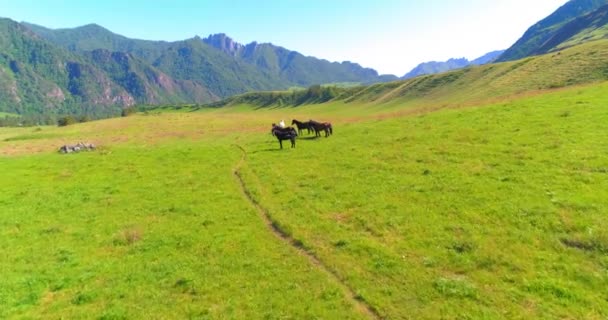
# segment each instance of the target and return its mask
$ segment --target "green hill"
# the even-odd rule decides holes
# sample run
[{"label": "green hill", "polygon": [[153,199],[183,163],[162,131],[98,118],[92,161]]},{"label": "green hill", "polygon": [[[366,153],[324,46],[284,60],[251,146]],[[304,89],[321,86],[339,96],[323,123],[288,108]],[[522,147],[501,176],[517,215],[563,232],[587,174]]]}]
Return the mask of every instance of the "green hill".
[{"label": "green hill", "polygon": [[577,18],[566,24],[555,32],[553,36],[544,43],[537,51],[537,53],[542,53],[549,52],[577,45],[586,42],[608,38],[608,4],[586,15]]},{"label": "green hill", "polygon": [[[197,37],[182,41],[171,42],[130,39],[93,24],[71,29],[51,29],[27,23],[20,24],[6,19],[5,23],[13,26],[11,30],[5,29],[5,48],[19,46],[8,41],[19,34],[41,44],[40,48],[50,51],[61,60],[78,61],[79,70],[90,70],[77,80],[70,91],[67,85],[56,84],[61,90],[54,92],[67,98],[56,102],[45,95],[55,83],[44,74],[40,76],[48,80],[28,82],[23,76],[16,90],[26,90],[22,87],[31,87],[36,94],[28,95],[28,102],[14,100],[11,79],[15,74],[7,74],[4,78],[6,96],[0,96],[0,102],[5,104],[4,110],[18,112],[56,112],[68,110],[79,113],[104,110],[136,104],[205,103],[249,91],[285,89],[296,86],[307,86],[315,84],[348,82],[368,83],[398,79],[393,76],[385,75],[381,76],[375,71],[350,62],[334,63],[312,57],[306,57],[296,52],[268,44],[252,44],[244,46],[223,35],[217,35],[204,39]],[[87,110],[78,109],[78,103],[90,105]],[[47,52],[29,52],[38,56],[47,56]],[[242,49],[237,52],[230,52],[227,46]],[[21,61],[28,68],[29,61]],[[12,101],[18,105],[8,107]],[[68,73],[65,69],[55,72]],[[72,101],[71,107],[64,106]],[[43,108],[50,104],[53,108]],[[95,76],[87,75],[95,72]]]},{"label": "green hill", "polygon": [[[134,103],[133,99],[124,89],[112,82],[103,71],[88,63],[85,58],[71,53],[42,40],[22,25],[7,19],[0,19],[0,71],[2,75],[0,82],[0,110],[22,114],[27,113],[63,112],[88,112],[99,113],[110,112],[106,107],[117,106],[126,106]],[[95,108],[89,108],[88,103],[93,103]],[[87,102],[83,107],[82,102]]]},{"label": "green hill", "polygon": [[119,113],[120,108],[137,104],[154,104],[181,103],[193,101],[213,101],[219,98],[198,82],[187,79],[175,79],[139,58],[127,53],[111,52],[104,49],[97,49],[92,51],[72,52],[57,46],[41,38],[22,25],[4,18],[0,23],[0,71],[3,75],[0,80],[0,110],[23,114],[55,114],[70,113],[100,116]]},{"label": "green hill", "polygon": [[36,34],[50,42],[73,52],[77,52],[92,51],[98,49],[104,49],[111,52],[121,52],[130,53],[148,62],[153,61],[161,55],[171,44],[164,41],[152,41],[132,39],[114,33],[96,24],[89,24],[81,27],[60,29],[51,29],[41,26],[25,22],[21,24]]},{"label": "green hill", "polygon": [[[529,28],[519,40],[511,47],[504,52],[497,60],[497,62],[515,60],[534,55],[542,54],[559,47],[560,43],[568,40],[567,33],[571,37],[581,33],[578,43],[589,40],[588,33],[592,33],[593,29],[586,28],[582,22],[589,18],[584,18],[577,22],[569,23],[595,11],[608,4],[608,0],[570,0],[565,4],[550,15]],[[601,27],[601,25],[596,25],[595,28]],[[591,19],[597,22],[599,20]]]},{"label": "green hill", "polygon": [[330,87],[312,87],[306,90],[282,92],[258,92],[245,94],[227,99],[213,105],[218,106],[246,104],[255,105],[260,107],[298,105],[331,101],[348,104],[399,105],[444,107],[475,103],[482,101],[491,101],[516,95],[523,95],[546,89],[554,89],[574,85],[608,80],[608,39],[587,43],[566,49],[561,52],[532,57],[520,60],[479,66],[473,66],[440,74],[428,75],[406,80],[348,88]]},{"label": "green hill", "polygon": [[188,79],[184,80],[174,79],[161,71],[157,68],[150,65],[128,53],[118,52],[112,52],[102,49],[97,49],[92,51],[82,53],[85,57],[101,70],[105,71],[112,80],[126,90],[131,96],[135,97],[138,103],[149,104],[158,104],[181,103],[185,101],[212,101],[217,99],[217,96],[211,93],[209,89],[204,87],[197,82]]},{"label": "green hill", "polygon": [[278,77],[267,74],[257,69],[253,66],[240,61],[236,61],[231,57],[205,43],[200,38],[196,37],[192,39],[174,43],[157,58],[153,63],[155,67],[180,80],[189,80],[205,85],[211,92],[220,97],[225,97],[249,91],[274,88],[279,89],[285,89],[292,85],[282,81]]}]

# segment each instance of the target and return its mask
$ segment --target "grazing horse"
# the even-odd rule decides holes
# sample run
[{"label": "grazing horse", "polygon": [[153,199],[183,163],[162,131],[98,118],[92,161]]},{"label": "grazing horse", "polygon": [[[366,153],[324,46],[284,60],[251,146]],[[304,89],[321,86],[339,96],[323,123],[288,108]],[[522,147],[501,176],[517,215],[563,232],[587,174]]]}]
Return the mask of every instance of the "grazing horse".
[{"label": "grazing horse", "polygon": [[282,148],[283,150],[282,141],[285,140],[290,140],[291,142],[291,147],[295,149],[295,140],[297,136],[298,135],[296,130],[292,127],[282,128],[273,124],[273,126],[271,132],[273,136],[276,136],[279,142],[281,150]]},{"label": "grazing horse", "polygon": [[311,120],[309,122],[312,126],[314,130],[317,137],[321,137],[321,131],[325,131],[325,137],[329,137],[329,135],[333,134],[333,129],[331,123],[327,122],[322,123]]},{"label": "grazing horse", "polygon": [[310,122],[311,121],[305,122],[301,122],[295,119],[293,119],[291,124],[296,126],[298,129],[298,133],[301,134],[303,129],[307,129],[307,133],[309,134],[314,130]]}]

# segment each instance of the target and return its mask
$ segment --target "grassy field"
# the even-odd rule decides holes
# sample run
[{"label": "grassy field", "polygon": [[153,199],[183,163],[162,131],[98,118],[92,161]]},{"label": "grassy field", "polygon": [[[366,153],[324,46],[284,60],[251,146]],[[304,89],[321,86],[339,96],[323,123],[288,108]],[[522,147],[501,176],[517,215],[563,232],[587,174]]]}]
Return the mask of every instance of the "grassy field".
[{"label": "grassy field", "polygon": [[[367,318],[473,318],[602,319],[608,317],[608,222],[608,142],[607,82],[457,108],[458,102],[439,111],[436,105],[380,104],[334,102],[322,105],[265,110],[242,106],[192,112],[186,110],[155,112],[64,127],[0,128],[0,257],[0,318],[294,318],[356,319]],[[296,149],[278,150],[278,143],[269,133],[270,123],[294,118],[333,121],[336,130],[332,137],[316,139],[301,135]],[[62,143],[94,142],[100,147],[96,152],[65,155],[55,153]]]},{"label": "grassy field", "polygon": [[[0,317],[51,318],[262,318],[266,317],[319,318],[363,318],[345,297],[341,288],[297,251],[279,241],[267,230],[254,209],[246,201],[231,171],[241,155],[225,141],[216,143],[208,139],[194,140],[174,139],[170,142],[149,146],[136,143],[117,144],[95,152],[63,156],[53,153],[13,156],[0,159],[2,170],[0,202],[0,237],[2,244],[0,266]],[[140,125],[143,118],[126,118],[130,125]],[[123,121],[109,120],[105,124]]]},{"label": "grassy field", "polygon": [[605,85],[575,89],[472,109],[457,109],[415,116],[342,124],[331,139],[311,141],[296,152],[262,152],[266,139],[248,144],[248,184],[258,202],[264,204],[277,224],[335,270],[367,301],[388,318],[580,318],[600,319],[608,316],[608,296],[604,289],[608,284],[608,225],[605,220],[608,209],[608,130],[607,98]]}]

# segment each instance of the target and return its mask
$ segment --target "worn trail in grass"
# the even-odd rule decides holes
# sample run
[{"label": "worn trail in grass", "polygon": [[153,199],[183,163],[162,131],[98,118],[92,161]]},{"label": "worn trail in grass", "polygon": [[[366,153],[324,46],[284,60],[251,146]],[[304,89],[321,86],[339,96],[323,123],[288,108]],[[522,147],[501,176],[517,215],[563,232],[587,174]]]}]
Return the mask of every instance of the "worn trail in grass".
[{"label": "worn trail in grass", "polygon": [[306,256],[313,265],[318,267],[333,278],[336,283],[342,288],[345,296],[356,308],[360,312],[367,315],[370,319],[381,319],[376,309],[355,293],[353,289],[341,279],[336,271],[330,269],[309,250],[300,242],[295,240],[276,223],[272,219],[267,210],[260,205],[251,194],[250,190],[248,190],[242,177],[241,168],[246,160],[247,156],[245,149],[237,145],[242,154],[242,158],[234,169],[235,176],[243,192],[244,196],[258,212],[261,218],[267,226],[270,231],[280,240],[290,246],[301,255]]},{"label": "worn trail in grass", "polygon": [[297,151],[266,152],[264,138],[251,138],[245,146],[249,156],[243,176],[253,198],[265,208],[274,223],[309,250],[384,316],[391,318],[564,318],[602,318],[607,316],[608,298],[603,290],[608,284],[608,238],[606,220],[608,209],[608,159],[606,98],[605,85],[577,88],[476,108],[448,110],[408,117],[341,123],[332,138],[300,141]]},{"label": "worn trail in grass", "polygon": [[344,296],[342,289],[329,276],[269,234],[253,208],[242,197],[231,171],[241,155],[230,145],[179,140],[150,147],[133,144],[102,149],[98,152],[69,155],[47,154],[0,158],[3,173],[0,182],[0,257],[0,318],[276,318],[340,318],[365,319]]}]

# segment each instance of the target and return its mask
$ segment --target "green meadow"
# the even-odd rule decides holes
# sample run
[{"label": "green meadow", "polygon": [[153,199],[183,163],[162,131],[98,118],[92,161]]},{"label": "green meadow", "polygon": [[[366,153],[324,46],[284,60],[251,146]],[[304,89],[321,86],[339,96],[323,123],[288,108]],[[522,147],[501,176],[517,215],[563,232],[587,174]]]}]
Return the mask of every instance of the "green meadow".
[{"label": "green meadow", "polygon": [[[379,102],[335,101],[318,105],[262,109],[247,105],[235,105],[217,109],[151,111],[124,118],[90,122],[64,127],[0,128],[0,272],[0,318],[66,318],[131,319],[135,318],[400,319],[603,319],[608,317],[608,139],[608,82],[587,84],[463,103],[465,94],[459,91],[438,105],[406,97]],[[300,135],[295,149],[280,149],[277,140],[270,135],[270,123],[290,119],[332,121],[335,134],[326,139]],[[63,155],[56,152],[62,143],[93,142],[99,147],[93,152]]]}]

